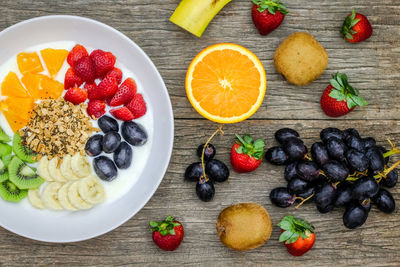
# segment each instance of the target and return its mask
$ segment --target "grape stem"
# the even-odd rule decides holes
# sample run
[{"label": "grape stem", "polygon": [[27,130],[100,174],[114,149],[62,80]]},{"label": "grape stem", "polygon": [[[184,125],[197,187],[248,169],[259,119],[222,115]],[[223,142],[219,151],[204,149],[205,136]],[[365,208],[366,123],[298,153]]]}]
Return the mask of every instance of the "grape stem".
[{"label": "grape stem", "polygon": [[296,199],[298,199],[302,200],[295,208],[296,210],[307,201],[313,197],[314,195],[314,193],[305,199],[300,197],[296,197]]},{"label": "grape stem", "polygon": [[[205,182],[208,182],[209,179],[207,178],[205,170],[204,158],[205,150],[210,142],[218,132],[219,133],[222,135],[224,134],[223,129],[222,131],[223,125],[220,125],[218,129],[209,137],[203,148],[201,156],[201,160],[203,172],[203,177],[205,180]],[[200,179],[202,178],[201,176]]]}]

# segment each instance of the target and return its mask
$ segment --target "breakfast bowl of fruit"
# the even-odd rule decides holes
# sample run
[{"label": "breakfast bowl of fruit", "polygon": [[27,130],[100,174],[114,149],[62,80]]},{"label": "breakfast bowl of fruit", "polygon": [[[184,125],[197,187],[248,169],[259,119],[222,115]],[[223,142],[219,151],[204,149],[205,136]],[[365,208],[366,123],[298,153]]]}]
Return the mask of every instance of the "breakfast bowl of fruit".
[{"label": "breakfast bowl of fruit", "polygon": [[128,220],[140,210],[154,194],[166,171],[171,156],[173,141],[173,113],[168,93],[161,76],[148,56],[130,39],[118,31],[102,23],[86,18],[71,16],[46,16],[23,21],[0,32],[1,63],[0,72],[0,186],[0,226],[21,236],[47,242],[71,242],[89,239],[111,231]]}]

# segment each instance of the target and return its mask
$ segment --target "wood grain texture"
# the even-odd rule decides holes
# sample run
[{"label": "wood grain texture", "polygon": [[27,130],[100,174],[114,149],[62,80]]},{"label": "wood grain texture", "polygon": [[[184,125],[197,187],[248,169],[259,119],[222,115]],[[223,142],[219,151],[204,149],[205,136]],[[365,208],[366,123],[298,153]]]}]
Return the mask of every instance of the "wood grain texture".
[{"label": "wood grain texture", "polygon": [[[118,29],[136,42],[151,57],[164,79],[171,97],[175,118],[175,145],[168,172],[154,196],[138,214],[126,223],[112,232],[88,241],[68,244],[53,244],[31,241],[0,228],[0,266],[20,265],[117,266],[137,264],[143,266],[244,266],[255,265],[288,266],[318,266],[349,265],[398,266],[400,261],[399,208],[390,216],[373,209],[366,223],[362,228],[350,231],[344,228],[342,221],[342,210],[338,209],[328,214],[320,215],[312,204],[304,205],[300,210],[282,209],[272,206],[268,198],[271,189],[284,184],[283,168],[263,163],[257,171],[248,175],[238,175],[232,171],[230,182],[216,185],[216,197],[211,203],[202,203],[195,194],[194,184],[183,181],[183,172],[188,163],[196,161],[195,148],[215,130],[217,125],[201,118],[192,108],[186,97],[184,86],[186,70],[192,58],[204,47],[220,42],[233,42],[241,44],[252,50],[262,61],[266,69],[268,80],[267,96],[258,112],[251,119],[239,124],[224,126],[225,135],[216,137],[213,142],[218,151],[217,158],[229,163],[229,150],[235,133],[249,132],[255,136],[265,138],[269,146],[274,145],[273,134],[279,128],[292,127],[299,131],[308,145],[317,140],[322,127],[332,126],[342,128],[357,127],[364,136],[373,135],[382,145],[388,137],[400,144],[399,108],[400,98],[400,8],[398,0],[314,0],[296,0],[286,1],[291,12],[279,29],[266,37],[260,37],[252,24],[250,14],[251,2],[247,0],[236,0],[227,5],[212,22],[201,39],[193,36],[167,21],[180,1],[176,0],[110,0],[96,1],[78,0],[74,1],[48,0],[25,1],[21,0],[2,0],[0,7],[0,30],[23,20],[43,15],[70,14],[93,18]],[[317,228],[317,241],[314,249],[303,257],[297,258],[290,256],[282,245],[278,243],[279,229],[275,227],[270,241],[261,248],[244,253],[231,251],[222,246],[216,234],[215,223],[219,212],[227,206],[239,202],[258,202],[267,208],[275,225],[288,212],[309,219]],[[275,49],[284,38],[296,31],[307,31],[316,37],[329,52],[329,65],[326,71],[316,82],[304,87],[296,87],[287,83],[274,69],[272,60]],[[320,112],[319,98],[331,75],[337,71],[346,72],[354,86],[359,88],[370,104],[367,108],[357,109],[347,116],[339,119],[329,119]],[[161,219],[167,214],[173,214],[181,220],[185,227],[185,240],[177,251],[170,253],[159,251],[152,242],[147,226],[150,219]],[[354,45],[343,42],[338,30],[352,6],[369,17],[375,30],[372,38],[366,42]],[[390,190],[400,204],[400,187]]]}]

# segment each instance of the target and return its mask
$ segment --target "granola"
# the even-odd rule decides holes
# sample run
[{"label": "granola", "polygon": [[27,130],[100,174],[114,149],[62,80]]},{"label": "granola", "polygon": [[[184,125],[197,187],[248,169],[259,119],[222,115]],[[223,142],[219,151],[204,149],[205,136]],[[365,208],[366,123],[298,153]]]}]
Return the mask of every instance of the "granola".
[{"label": "granola", "polygon": [[38,159],[45,155],[50,159],[56,156],[61,157],[78,153],[84,155],[84,149],[87,140],[94,131],[99,131],[99,129],[93,127],[89,117],[86,112],[86,104],[75,105],[66,101],[62,98],[55,100],[45,100],[35,104],[32,117],[27,127],[20,131],[23,144],[29,147],[38,154]]}]

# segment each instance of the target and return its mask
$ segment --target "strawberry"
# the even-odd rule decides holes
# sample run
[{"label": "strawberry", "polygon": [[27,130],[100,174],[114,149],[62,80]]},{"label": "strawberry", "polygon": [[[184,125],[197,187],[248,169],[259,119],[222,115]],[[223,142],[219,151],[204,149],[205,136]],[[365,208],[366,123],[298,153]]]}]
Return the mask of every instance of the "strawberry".
[{"label": "strawberry", "polygon": [[289,253],[295,256],[300,256],[304,254],[310,250],[313,246],[315,242],[315,238],[314,227],[306,221],[301,219],[296,218],[290,215],[286,215],[281,221],[278,225],[282,230],[279,241],[284,243]]},{"label": "strawberry", "polygon": [[90,117],[94,119],[100,118],[101,116],[105,114],[105,110],[106,106],[105,102],[100,100],[95,100],[93,101],[89,101],[87,108],[87,112]]},{"label": "strawberry", "polygon": [[73,87],[69,89],[68,90],[64,96],[64,99],[74,104],[75,105],[77,105],[86,101],[87,99],[88,94],[86,90],[78,87]]},{"label": "strawberry", "polygon": [[363,98],[359,97],[359,90],[349,85],[347,75],[345,74],[336,73],[330,81],[330,85],[326,87],[322,95],[320,100],[322,109],[328,116],[333,117],[337,117],[345,115],[351,111],[357,106],[364,106],[369,105]]},{"label": "strawberry", "polygon": [[279,27],[288,11],[285,5],[279,1],[275,0],[251,0],[254,4],[252,8],[252,16],[253,22],[255,26],[258,30],[261,35],[266,35],[270,33]]},{"label": "strawberry", "polygon": [[116,61],[116,57],[110,52],[106,52],[102,50],[98,49],[93,51],[90,55],[90,57],[94,64],[96,72],[96,78],[100,78],[104,77],[106,73],[112,70]]},{"label": "strawberry", "polygon": [[348,15],[345,20],[342,27],[341,32],[345,38],[348,42],[356,43],[361,42],[371,37],[373,30],[371,25],[368,19],[363,14],[357,13],[356,14],[355,9],[353,9],[351,14]]},{"label": "strawberry", "polygon": [[120,84],[122,80],[123,73],[122,72],[119,68],[115,68],[115,66],[113,69],[106,74],[106,76],[111,76],[115,78],[118,84]]},{"label": "strawberry", "polygon": [[78,76],[82,78],[85,82],[92,83],[95,79],[95,70],[94,65],[90,57],[86,56],[87,57],[82,57],[81,59],[77,61],[73,67],[73,69]]},{"label": "strawberry", "polygon": [[97,86],[97,88],[102,94],[104,98],[102,99],[108,98],[112,98],[115,94],[118,89],[118,85],[116,80],[114,77],[110,76],[106,76]]},{"label": "strawberry", "polygon": [[103,91],[99,90],[96,84],[94,83],[85,83],[84,89],[85,88],[87,91],[88,95],[88,99],[91,100],[104,100],[105,98],[103,94]]},{"label": "strawberry", "polygon": [[89,56],[88,55],[88,53],[86,49],[82,45],[76,44],[69,53],[67,57],[67,61],[70,66],[74,67],[75,65],[81,58]]},{"label": "strawberry", "polygon": [[239,173],[244,173],[253,171],[258,168],[262,161],[263,152],[264,152],[265,143],[262,139],[258,139],[253,142],[253,138],[249,135],[244,135],[243,138],[239,135],[236,134],[237,139],[235,144],[231,147],[231,163],[234,170]]},{"label": "strawberry", "polygon": [[72,68],[69,68],[66,73],[65,75],[64,82],[64,88],[67,89],[71,88],[72,87],[78,87],[82,85],[84,81],[83,80],[83,79],[78,76],[74,71]]},{"label": "strawberry", "polygon": [[137,119],[141,117],[146,114],[147,110],[146,103],[144,100],[142,95],[140,94],[136,94],[133,98],[126,106],[132,113],[134,117],[134,119]]},{"label": "strawberry", "polygon": [[184,235],[184,230],[183,226],[180,222],[176,220],[169,214],[165,220],[160,222],[150,221],[150,223],[152,234],[152,238],[155,244],[162,249],[168,251],[172,251],[177,249],[181,243],[183,239]]},{"label": "strawberry", "polygon": [[111,100],[110,103],[111,106],[117,106],[125,104],[130,102],[136,93],[137,91],[137,87],[135,81],[131,78],[127,78],[121,85]]},{"label": "strawberry", "polygon": [[124,107],[120,107],[120,108],[111,109],[110,112],[115,118],[124,121],[130,121],[134,119],[134,117],[132,113],[128,108]]}]

